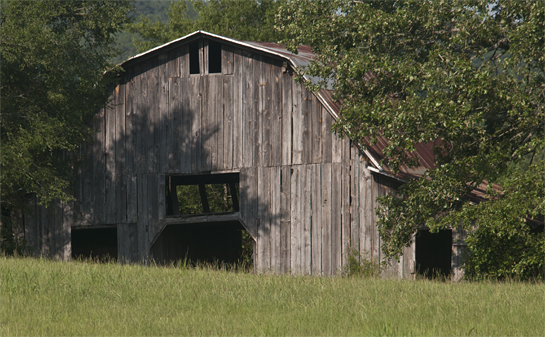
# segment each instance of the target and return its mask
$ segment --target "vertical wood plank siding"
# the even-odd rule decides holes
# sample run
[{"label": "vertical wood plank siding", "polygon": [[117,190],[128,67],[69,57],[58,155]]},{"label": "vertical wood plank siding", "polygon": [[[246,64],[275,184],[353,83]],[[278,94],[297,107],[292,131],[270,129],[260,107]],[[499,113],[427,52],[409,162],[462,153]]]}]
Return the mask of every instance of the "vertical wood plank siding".
[{"label": "vertical wood plank siding", "polygon": [[[330,132],[334,120],[313,93],[294,81],[293,71],[278,58],[232,45],[222,45],[222,73],[208,75],[207,48],[200,53],[201,74],[189,74],[189,50],[186,44],[128,67],[119,83],[112,91],[110,105],[98,111],[93,120],[94,134],[92,143],[83,145],[80,151],[86,163],[76,175],[76,203],[62,203],[51,209],[34,205],[36,212],[25,217],[32,251],[42,251],[63,259],[70,258],[70,226],[94,226],[117,225],[119,258],[126,262],[149,257],[151,245],[165,227],[165,176],[172,174],[191,174],[221,171],[240,172],[240,219],[256,242],[256,271],[263,272],[323,275],[338,275],[350,248],[369,252],[374,259],[380,260],[380,243],[375,218],[376,196],[395,192],[395,188],[369,171],[365,156],[346,138],[342,139]],[[395,265],[397,275],[410,275],[414,260],[414,247],[408,247],[403,261]]]}]

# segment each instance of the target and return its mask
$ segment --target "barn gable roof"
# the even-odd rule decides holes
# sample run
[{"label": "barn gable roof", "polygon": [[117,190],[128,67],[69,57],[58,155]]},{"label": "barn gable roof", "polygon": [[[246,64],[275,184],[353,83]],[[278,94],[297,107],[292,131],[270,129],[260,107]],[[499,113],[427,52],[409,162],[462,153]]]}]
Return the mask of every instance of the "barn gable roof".
[{"label": "barn gable roof", "polygon": [[[203,37],[228,43],[239,47],[246,48],[265,53],[289,61],[293,69],[301,68],[306,66],[311,62],[315,55],[311,52],[311,47],[304,45],[299,47],[298,54],[294,54],[290,52],[284,47],[276,43],[266,42],[245,41],[226,37],[200,30],[192,33],[134,56],[125,61],[120,64],[121,67],[127,67],[169,50]],[[364,144],[357,144],[369,160],[371,165],[369,169],[374,172],[378,173],[403,181],[409,178],[416,178],[422,176],[426,170],[434,167],[433,144],[417,144],[416,148],[416,152],[411,155],[419,158],[420,166],[415,168],[414,167],[402,166],[399,172],[393,173],[387,164],[379,164],[384,157],[383,151],[387,144],[387,139],[379,136],[378,141],[374,145],[369,138],[364,139]],[[339,118],[341,104],[333,99],[332,90],[327,89],[323,89],[314,93],[319,100],[335,121]]]}]

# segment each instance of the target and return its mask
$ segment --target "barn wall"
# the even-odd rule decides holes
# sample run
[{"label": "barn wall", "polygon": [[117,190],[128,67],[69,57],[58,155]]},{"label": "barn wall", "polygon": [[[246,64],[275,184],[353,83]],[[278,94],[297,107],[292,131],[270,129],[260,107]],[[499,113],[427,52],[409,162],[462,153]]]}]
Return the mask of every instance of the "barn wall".
[{"label": "barn wall", "polygon": [[[294,81],[292,72],[283,67],[283,61],[251,51],[229,46],[222,47],[222,74],[207,74],[206,39],[200,61],[201,74],[189,75],[189,52],[187,44],[128,67],[118,86],[112,91],[110,105],[94,116],[94,143],[82,146],[81,155],[85,163],[77,175],[75,192],[77,201],[53,217],[51,211],[39,212],[33,232],[35,248],[41,250],[52,249],[53,254],[69,257],[69,227],[117,225],[120,258],[132,261],[148,257],[151,245],[165,226],[165,175],[211,172],[240,172],[241,205],[240,216],[247,229],[257,241],[256,268],[259,272],[332,275],[338,273],[345,260],[349,246],[368,252],[373,259],[381,261],[380,242],[376,226],[375,197],[394,192],[392,185],[368,171],[364,155],[346,138],[340,139],[329,131],[334,120],[312,93]],[[407,248],[405,259],[395,264],[388,273],[402,276],[411,274],[414,248]],[[58,243],[53,244],[53,236],[66,247],[61,255]],[[64,229],[63,235],[58,236],[52,228]]]}]

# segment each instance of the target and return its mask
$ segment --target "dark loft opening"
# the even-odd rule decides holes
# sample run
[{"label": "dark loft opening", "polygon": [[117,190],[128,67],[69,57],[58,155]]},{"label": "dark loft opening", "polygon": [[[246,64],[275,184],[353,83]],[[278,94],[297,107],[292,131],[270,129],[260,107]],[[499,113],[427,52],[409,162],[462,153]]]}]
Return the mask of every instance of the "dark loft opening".
[{"label": "dark loft opening", "polygon": [[227,222],[183,224],[177,225],[168,225],[163,231],[151,247],[151,253],[155,262],[162,264],[181,261],[185,261],[193,266],[198,263],[243,264],[249,267],[253,266],[253,240],[249,234],[239,221],[229,221]]},{"label": "dark loft opening", "polygon": [[217,42],[213,41],[209,41],[208,51],[209,51],[208,59],[209,63],[208,65],[209,73],[221,73],[221,62],[222,58],[221,55],[221,44]]},{"label": "dark loft opening", "polygon": [[199,41],[194,42],[189,44],[190,74],[199,74],[200,72],[199,57]]},{"label": "dark loft opening", "polygon": [[239,206],[240,195],[239,186],[239,173],[223,174],[192,175],[184,176],[167,176],[165,184],[166,188],[166,215],[176,216],[177,215],[193,215],[214,213],[239,212]]},{"label": "dark loft opening", "polygon": [[71,234],[72,254],[72,259],[83,258],[89,258],[102,260],[113,259],[117,259],[118,254],[117,247],[117,228],[113,226],[106,228],[72,228]]},{"label": "dark loft opening", "polygon": [[419,230],[416,236],[416,255],[417,273],[427,278],[431,278],[438,276],[448,277],[451,273],[452,245],[452,230],[441,230],[436,233],[432,233],[428,230]]}]

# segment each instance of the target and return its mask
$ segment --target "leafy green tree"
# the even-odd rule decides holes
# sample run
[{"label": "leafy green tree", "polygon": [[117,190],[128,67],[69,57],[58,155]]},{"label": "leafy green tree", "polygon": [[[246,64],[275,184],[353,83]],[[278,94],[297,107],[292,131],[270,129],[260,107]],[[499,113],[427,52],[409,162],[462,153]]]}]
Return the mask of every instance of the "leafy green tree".
[{"label": "leafy green tree", "polygon": [[[277,41],[284,36],[281,32],[274,30],[274,19],[277,9],[287,0],[266,0],[258,1],[248,0],[242,1],[220,0],[212,0],[207,2],[197,1],[190,1],[188,7],[188,2],[182,1],[172,2],[167,13],[169,18],[168,23],[158,21],[153,23],[148,17],[141,17],[139,21],[132,25],[131,31],[139,34],[143,38],[133,40],[138,52],[143,52],[157,46],[171,41],[198,30],[203,30],[213,33],[237,39],[257,41]],[[196,11],[196,18],[192,13]]]},{"label": "leafy green tree", "polygon": [[25,194],[35,193],[39,201],[46,204],[56,198],[70,200],[69,184],[77,157],[68,154],[77,154],[79,144],[90,140],[92,135],[89,123],[95,111],[106,103],[108,95],[107,86],[113,83],[115,77],[112,72],[104,72],[112,66],[106,61],[117,53],[112,46],[113,36],[127,21],[127,15],[131,7],[129,1],[1,1],[0,6],[0,33],[2,37],[0,47],[1,91],[1,203],[3,214],[8,214],[7,210],[22,208]]},{"label": "leafy green tree", "polygon": [[[336,99],[343,102],[341,116],[334,128],[342,134],[347,133],[361,141],[366,137],[384,136],[389,140],[383,164],[388,165],[395,171],[403,164],[418,166],[413,154],[417,143],[434,143],[435,168],[427,171],[421,179],[410,180],[400,188],[399,195],[380,198],[379,230],[383,243],[382,249],[387,257],[399,257],[403,247],[410,244],[412,234],[425,225],[433,231],[462,223],[468,233],[466,267],[469,275],[510,276],[543,275],[545,248],[542,223],[545,210],[544,162],[543,158],[545,109],[545,6],[538,0],[467,1],[451,0],[428,1],[416,0],[385,1],[295,0],[281,7],[277,19],[277,28],[288,37],[282,40],[294,53],[300,44],[308,44],[318,56],[302,73],[323,78],[321,85],[308,84],[313,90],[332,82]],[[470,192],[482,184],[487,185],[487,200],[475,206],[469,199]],[[366,81],[366,73],[374,78]]]}]

